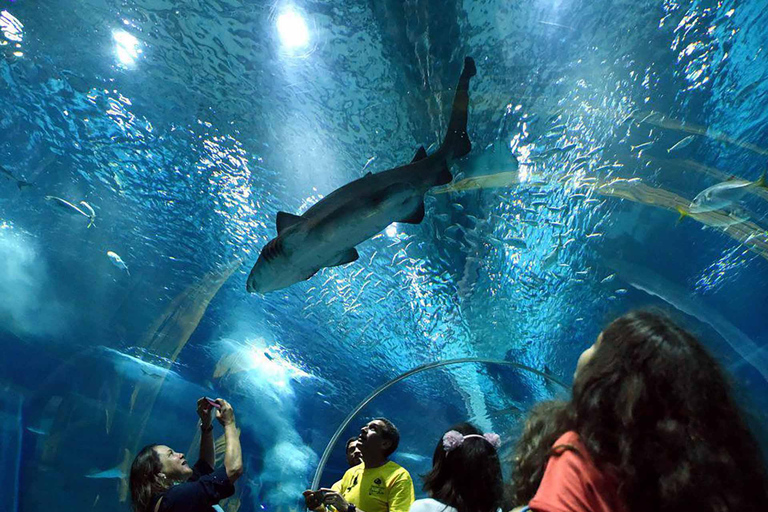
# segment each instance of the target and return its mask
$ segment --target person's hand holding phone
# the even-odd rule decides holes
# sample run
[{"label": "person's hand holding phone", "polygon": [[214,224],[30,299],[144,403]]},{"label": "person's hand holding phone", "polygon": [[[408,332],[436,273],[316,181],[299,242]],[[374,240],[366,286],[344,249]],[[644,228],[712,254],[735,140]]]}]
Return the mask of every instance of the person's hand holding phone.
[{"label": "person's hand holding phone", "polygon": [[310,510],[320,510],[322,505],[324,494],[319,491],[305,490],[303,493],[305,500],[306,507]]},{"label": "person's hand holding phone", "polygon": [[333,506],[337,511],[342,512],[347,512],[349,504],[340,493],[331,489],[323,488],[316,492],[318,493],[322,493],[322,500],[323,504]]},{"label": "person's hand holding phone", "polygon": [[229,425],[235,425],[235,418],[234,411],[232,407],[225,399],[218,398],[214,401],[220,406],[215,412],[216,419],[220,422],[222,426],[226,427]]},{"label": "person's hand holding phone", "polygon": [[197,412],[200,418],[201,422],[201,427],[206,430],[209,429],[212,423],[212,417],[211,413],[212,407],[208,398],[204,397],[197,400]]}]

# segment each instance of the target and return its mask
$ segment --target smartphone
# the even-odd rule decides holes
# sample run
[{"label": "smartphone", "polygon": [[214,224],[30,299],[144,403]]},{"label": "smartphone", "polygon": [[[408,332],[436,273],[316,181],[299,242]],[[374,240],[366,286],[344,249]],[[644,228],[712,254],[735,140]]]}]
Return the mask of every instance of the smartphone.
[{"label": "smartphone", "polygon": [[328,491],[323,491],[319,490],[314,492],[310,504],[310,509],[314,509],[322,505],[323,505],[323,501],[327,492]]},{"label": "smartphone", "polygon": [[205,400],[213,407],[217,409],[221,409],[221,405],[215,401],[215,400],[208,397],[204,397]]}]

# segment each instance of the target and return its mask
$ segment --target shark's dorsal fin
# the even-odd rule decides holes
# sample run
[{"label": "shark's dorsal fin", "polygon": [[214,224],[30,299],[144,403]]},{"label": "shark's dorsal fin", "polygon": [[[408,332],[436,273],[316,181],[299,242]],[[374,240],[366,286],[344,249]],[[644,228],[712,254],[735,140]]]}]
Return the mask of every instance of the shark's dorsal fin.
[{"label": "shark's dorsal fin", "polygon": [[299,222],[303,221],[302,217],[291,214],[286,212],[278,211],[276,218],[276,224],[278,235],[285,229]]},{"label": "shark's dorsal fin", "polygon": [[421,160],[425,158],[428,156],[426,151],[423,145],[418,148],[418,149],[411,163],[413,163]]},{"label": "shark's dorsal fin", "polygon": [[335,266],[342,265],[353,262],[359,259],[359,254],[354,247],[344,252],[339,256],[338,260],[328,265],[330,267]]},{"label": "shark's dorsal fin", "polygon": [[411,213],[407,218],[399,220],[400,223],[417,224],[421,223],[425,215],[425,210],[424,203],[422,200],[419,205],[414,212]]}]

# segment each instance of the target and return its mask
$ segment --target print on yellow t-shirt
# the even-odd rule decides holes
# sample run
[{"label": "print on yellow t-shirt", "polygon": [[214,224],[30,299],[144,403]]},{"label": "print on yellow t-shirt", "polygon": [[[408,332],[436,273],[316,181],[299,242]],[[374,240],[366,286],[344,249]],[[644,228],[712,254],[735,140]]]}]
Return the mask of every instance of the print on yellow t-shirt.
[{"label": "print on yellow t-shirt", "polygon": [[409,472],[391,460],[382,466],[366,470],[363,463],[347,470],[340,482],[340,492],[345,500],[352,503],[364,512],[407,512],[415,498],[413,483]]}]

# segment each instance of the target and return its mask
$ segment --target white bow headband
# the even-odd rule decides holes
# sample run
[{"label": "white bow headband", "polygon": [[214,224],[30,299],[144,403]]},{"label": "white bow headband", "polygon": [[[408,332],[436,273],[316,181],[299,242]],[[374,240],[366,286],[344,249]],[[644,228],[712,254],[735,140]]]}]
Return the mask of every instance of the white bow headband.
[{"label": "white bow headband", "polygon": [[443,448],[447,453],[452,451],[462,445],[465,439],[475,437],[484,439],[491,444],[494,448],[498,448],[500,446],[501,442],[499,435],[492,433],[486,433],[482,435],[476,434],[472,434],[464,435],[454,429],[445,433],[442,440]]}]

